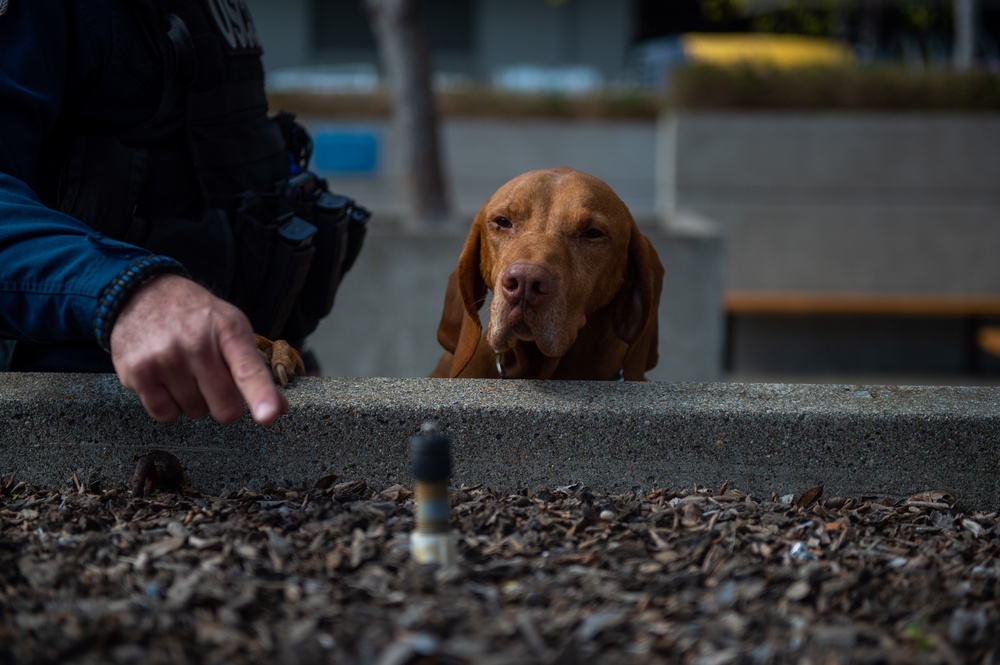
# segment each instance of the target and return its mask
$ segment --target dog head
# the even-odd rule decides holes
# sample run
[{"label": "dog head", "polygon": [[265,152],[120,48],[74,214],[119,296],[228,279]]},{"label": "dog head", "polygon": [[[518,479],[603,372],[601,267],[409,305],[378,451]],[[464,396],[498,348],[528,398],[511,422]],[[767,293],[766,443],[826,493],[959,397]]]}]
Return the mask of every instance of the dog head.
[{"label": "dog head", "polygon": [[[503,352],[522,342],[533,343],[545,357],[561,357],[576,341],[594,313],[611,307],[613,333],[629,347],[626,365],[641,366],[640,374],[656,363],[656,314],[664,272],[651,243],[638,229],[626,205],[605,182],[592,176],[566,167],[526,172],[503,185],[486,201],[474,219],[456,270],[451,276],[438,341],[455,356],[450,374],[457,377],[475,352],[483,332],[478,314],[489,290],[494,293],[485,341],[495,352]],[[636,343],[652,334],[652,345]]]}]

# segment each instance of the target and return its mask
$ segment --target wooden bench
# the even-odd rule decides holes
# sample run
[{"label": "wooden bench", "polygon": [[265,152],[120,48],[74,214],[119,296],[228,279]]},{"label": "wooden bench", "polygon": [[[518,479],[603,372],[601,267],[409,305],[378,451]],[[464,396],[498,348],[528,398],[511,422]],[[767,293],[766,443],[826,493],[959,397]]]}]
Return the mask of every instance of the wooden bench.
[{"label": "wooden bench", "polygon": [[919,294],[771,291],[728,291],[723,295],[726,315],[768,315],[801,316],[831,315],[852,316],[857,315],[947,317],[977,318],[1000,317],[1000,295]]},{"label": "wooden bench", "polygon": [[[1000,295],[979,294],[917,293],[870,293],[852,292],[731,290],[724,293],[724,309],[727,319],[726,368],[731,369],[732,332],[735,318],[746,316],[812,317],[827,316],[854,317],[892,317],[953,318],[965,320],[973,337],[972,346],[1000,358]],[[970,357],[970,369],[976,369],[977,363]]]}]

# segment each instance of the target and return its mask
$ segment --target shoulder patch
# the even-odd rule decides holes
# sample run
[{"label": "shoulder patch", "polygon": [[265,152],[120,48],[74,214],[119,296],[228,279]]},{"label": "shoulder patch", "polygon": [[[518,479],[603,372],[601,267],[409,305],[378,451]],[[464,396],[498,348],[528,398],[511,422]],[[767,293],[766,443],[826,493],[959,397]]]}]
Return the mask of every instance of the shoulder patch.
[{"label": "shoulder patch", "polygon": [[[261,48],[254,23],[244,0],[206,0],[210,14],[220,33],[232,52],[259,52]],[[1,4],[7,0],[0,0]]]},{"label": "shoulder patch", "polygon": [[9,2],[9,0],[0,0],[0,16],[3,16],[6,12],[8,8]]}]

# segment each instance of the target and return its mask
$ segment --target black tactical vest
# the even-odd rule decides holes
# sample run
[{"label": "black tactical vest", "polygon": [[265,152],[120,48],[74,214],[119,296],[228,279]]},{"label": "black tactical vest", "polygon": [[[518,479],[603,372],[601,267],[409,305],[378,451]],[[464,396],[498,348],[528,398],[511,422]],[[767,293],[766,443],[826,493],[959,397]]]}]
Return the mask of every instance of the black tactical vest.
[{"label": "black tactical vest", "polygon": [[328,193],[325,181],[305,171],[312,145],[289,113],[269,118],[258,35],[243,0],[135,0],[142,22],[149,26],[150,45],[162,56],[165,75],[163,95],[157,113],[145,123],[114,135],[76,135],[70,125],[59,128],[42,158],[33,183],[46,205],[72,215],[101,233],[180,260],[200,283],[244,309],[259,334],[295,340],[309,334],[329,311],[340,280],[359,252],[369,212],[349,199]]}]

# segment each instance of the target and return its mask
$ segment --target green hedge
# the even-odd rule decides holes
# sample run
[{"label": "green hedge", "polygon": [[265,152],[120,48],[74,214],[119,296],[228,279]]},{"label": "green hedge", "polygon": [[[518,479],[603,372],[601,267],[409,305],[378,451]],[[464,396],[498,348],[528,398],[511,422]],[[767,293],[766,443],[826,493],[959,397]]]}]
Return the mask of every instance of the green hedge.
[{"label": "green hedge", "polygon": [[[836,67],[787,69],[693,65],[674,70],[669,91],[661,94],[629,89],[581,96],[546,94],[503,93],[484,87],[472,87],[438,93],[437,102],[442,116],[497,118],[602,119],[652,120],[665,107],[688,109],[788,109],[953,110],[1000,111],[1000,76],[979,70],[962,74],[944,70],[909,71],[898,67]],[[368,94],[328,94],[288,93],[271,95],[270,106],[300,113],[345,117],[389,117],[392,105],[386,92]]]},{"label": "green hedge", "polygon": [[946,110],[1000,111],[1000,76],[984,71],[961,73],[945,70],[910,71],[899,67],[859,67],[780,69],[747,66],[726,68],[701,65],[681,68],[673,73],[668,103],[679,108],[694,109],[791,109]]},{"label": "green hedge", "polygon": [[[441,115],[457,117],[505,118],[596,119],[654,119],[662,106],[662,96],[639,91],[626,91],[578,96],[551,93],[543,94],[503,93],[488,88],[468,87],[438,93],[436,102]],[[391,112],[391,101],[385,92],[366,94],[342,94],[292,93],[270,94],[269,104],[272,109],[283,109],[304,114],[318,114],[343,117],[388,117]]]}]

